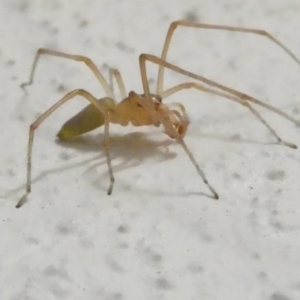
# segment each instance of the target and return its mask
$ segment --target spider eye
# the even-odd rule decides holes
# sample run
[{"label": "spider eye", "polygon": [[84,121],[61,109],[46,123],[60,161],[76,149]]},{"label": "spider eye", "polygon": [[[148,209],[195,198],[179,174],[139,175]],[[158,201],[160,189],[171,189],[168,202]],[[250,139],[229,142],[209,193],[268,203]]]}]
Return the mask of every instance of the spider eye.
[{"label": "spider eye", "polygon": [[[156,94],[151,94],[150,92],[150,96],[153,102],[154,101],[158,101],[156,102],[162,103],[162,98],[161,96]],[[139,96],[144,98],[145,96],[145,94],[140,94]]]}]

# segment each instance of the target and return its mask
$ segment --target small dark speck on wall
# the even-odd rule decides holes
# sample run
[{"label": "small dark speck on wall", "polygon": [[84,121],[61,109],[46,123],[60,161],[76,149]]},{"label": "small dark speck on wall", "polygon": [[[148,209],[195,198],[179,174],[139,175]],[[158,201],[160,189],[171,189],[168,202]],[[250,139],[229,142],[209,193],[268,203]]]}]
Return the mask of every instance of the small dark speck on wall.
[{"label": "small dark speck on wall", "polygon": [[17,8],[18,8],[19,11],[24,12],[28,10],[29,6],[29,1],[20,1]]},{"label": "small dark speck on wall", "polygon": [[285,178],[285,172],[280,170],[273,170],[266,173],[267,178],[274,181],[281,180]]},{"label": "small dark speck on wall", "polygon": [[196,14],[194,10],[189,10],[191,11],[187,11],[184,16],[184,19],[191,22],[199,22],[199,19],[197,14]]},{"label": "small dark speck on wall", "polygon": [[157,287],[162,290],[169,290],[173,288],[172,284],[170,282],[163,278],[160,278],[155,281],[157,282],[155,282]]},{"label": "small dark speck on wall", "polygon": [[270,297],[270,300],[291,300],[290,298],[278,292],[275,292],[277,293],[273,293]]},{"label": "small dark speck on wall", "polygon": [[11,66],[15,65],[15,61],[11,59],[7,61],[6,64],[7,66]]},{"label": "small dark speck on wall", "polygon": [[88,25],[88,21],[86,20],[81,20],[79,24],[79,27],[83,27],[82,28],[87,26]]},{"label": "small dark speck on wall", "polygon": [[123,234],[128,232],[130,230],[126,227],[127,226],[121,225],[119,226],[118,226],[117,230],[118,232]]}]

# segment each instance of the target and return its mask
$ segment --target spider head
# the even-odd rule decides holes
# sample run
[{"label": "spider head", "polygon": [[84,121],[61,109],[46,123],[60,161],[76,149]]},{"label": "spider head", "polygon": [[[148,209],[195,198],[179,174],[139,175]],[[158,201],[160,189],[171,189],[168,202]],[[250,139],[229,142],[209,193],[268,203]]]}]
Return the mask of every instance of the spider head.
[{"label": "spider head", "polygon": [[[177,134],[179,138],[183,138],[185,135],[187,130],[188,124],[189,126],[189,121],[186,114],[178,111],[176,110],[171,110],[170,113],[169,118],[172,124],[173,128]],[[174,134],[166,132],[170,137],[175,138]]]},{"label": "spider head", "polygon": [[[162,122],[164,127],[164,132],[169,136],[172,138],[183,138],[185,135],[189,122],[187,115],[183,106],[179,103],[174,103],[167,106],[162,104],[160,104],[158,111],[162,115],[164,116],[166,122]],[[176,109],[172,109],[171,107],[176,105]]]},{"label": "spider head", "polygon": [[134,110],[134,114],[130,114],[130,120],[134,126],[149,125],[160,126],[161,124],[164,128],[164,132],[171,138],[178,139],[183,138],[186,132],[189,123],[187,115],[184,108],[182,104],[178,103],[174,103],[166,105],[162,103],[162,96],[154,94],[149,94],[150,98],[146,99],[145,94],[139,94],[139,95],[134,92],[130,92],[129,95],[130,104],[135,106],[133,110],[132,106],[130,111]]}]

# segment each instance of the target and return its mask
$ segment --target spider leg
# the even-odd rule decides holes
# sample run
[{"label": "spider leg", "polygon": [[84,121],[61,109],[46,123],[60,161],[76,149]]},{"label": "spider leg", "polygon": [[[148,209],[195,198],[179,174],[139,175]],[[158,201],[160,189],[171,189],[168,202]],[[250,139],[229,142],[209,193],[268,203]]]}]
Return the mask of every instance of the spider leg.
[{"label": "spider leg", "polygon": [[[27,159],[27,172],[26,191],[19,201],[16,206],[18,208],[22,206],[31,190],[31,180],[32,158],[32,152],[34,136],[35,131],[45,120],[48,117],[61,106],[68,101],[72,99],[76,96],[81,96],[84,98],[97,108],[102,114],[106,115],[108,110],[105,106],[100,103],[93,95],[86,91],[82,89],[77,89],[70,92],[57,102],[51,107],[42,114],[35,122],[30,125],[29,132],[28,146]],[[107,163],[109,168],[111,168],[111,164],[107,155]],[[108,128],[107,130],[107,136],[108,134]]]},{"label": "spider leg", "polygon": [[124,99],[128,96],[127,95],[124,83],[122,77],[120,73],[117,69],[111,68],[109,70],[110,85],[113,92],[113,78],[114,76],[116,81],[121,94],[122,99]]},{"label": "spider leg", "polygon": [[110,181],[110,185],[107,192],[108,195],[111,195],[112,192],[115,179],[114,179],[112,167],[111,163],[110,150],[109,130],[110,116],[111,112],[112,111],[108,110],[105,115],[104,134],[103,144],[105,153],[106,155],[106,159],[109,173]]},{"label": "spider leg", "polygon": [[[160,58],[165,61],[167,57],[167,55],[174,32],[178,26],[196,28],[200,28],[210,30],[214,30],[234,32],[247,33],[258,35],[268,38],[270,40],[278,46],[285,52],[300,66],[300,61],[298,57],[291,52],[287,47],[272,35],[266,31],[258,29],[240,27],[208,24],[200,23],[196,23],[184,20],[180,20],[171,23],[168,30],[165,40],[161,56]],[[160,94],[163,90],[164,65],[159,65],[157,81],[157,94]]]},{"label": "spider leg", "polygon": [[[146,68],[146,61],[148,61],[161,66],[161,65],[176,72],[202,82],[207,85],[216,88],[229,94],[233,95],[232,100],[236,97],[235,101],[236,100],[247,101],[252,102],[265,107],[270,110],[274,112],[299,125],[300,122],[294,119],[286,114],[280,110],[274,108],[252,97],[233,89],[229,88],[218,83],[180,68],[157,57],[149,54],[141,54],[139,58],[139,62],[142,81],[145,98],[141,104],[146,107],[156,120],[160,121],[171,134],[176,140],[182,146],[197,170],[203,180],[207,185],[207,180],[203,177],[203,173],[200,169],[193,156],[187,147],[184,143],[183,140],[177,133],[172,126],[172,124],[167,124],[167,122],[156,112],[151,104],[151,99]],[[282,141],[272,128],[271,129],[268,125],[252,107],[247,105],[247,106],[264,124],[276,136],[280,143],[282,143]],[[208,186],[216,198],[216,193],[209,184]],[[293,148],[296,146],[288,143],[286,145]]]},{"label": "spider leg", "polygon": [[115,99],[113,92],[106,80],[99,70],[90,58],[84,56],[78,55],[69,54],[53,50],[41,48],[39,48],[34,59],[30,75],[30,78],[28,82],[21,84],[21,86],[25,91],[25,87],[30,85],[33,83],[34,77],[35,72],[37,64],[41,55],[48,55],[56,57],[60,57],[76,61],[83,62],[87,65],[89,69],[93,72],[96,77],[104,90],[106,94],[109,98]]},{"label": "spider leg", "polygon": [[164,99],[169,96],[184,89],[194,88],[201,91],[212,94],[220,96],[236,102],[244,106],[250,110],[250,112],[254,114],[258,119],[258,120],[262,122],[277,140],[279,144],[292,148],[296,149],[297,147],[296,145],[289,142],[286,142],[282,140],[276,132],[252,106],[246,101],[230,95],[226,93],[220,92],[216,90],[205,87],[202,85],[198,83],[192,82],[188,82],[186,83],[180,84],[173,87],[165,91],[160,95]]},{"label": "spider leg", "polygon": [[209,183],[204,173],[196,161],[194,157],[188,148],[183,139],[179,139],[177,138],[176,140],[182,147],[185,151],[192,162],[201,178],[213,195],[213,196],[215,199],[219,199],[219,195],[218,194],[215,190]]},{"label": "spider leg", "polygon": [[[139,58],[140,62],[140,66],[141,74],[142,78],[147,78],[146,71],[146,67],[145,62],[148,61],[158,65],[163,65],[163,66],[176,72],[202,82],[207,85],[216,88],[229,94],[233,95],[242,100],[251,102],[264,107],[273,112],[285,118],[299,126],[300,126],[300,121],[295,119],[284,112],[278,109],[255,98],[231,88],[227,87],[207,78],[193,73],[185,70],[163,60],[153,55],[147,54],[141,54]],[[142,79],[144,90],[145,90],[145,94],[150,95],[148,83],[143,79]]]},{"label": "spider leg", "polygon": [[[129,95],[131,97],[135,97],[140,104],[150,111],[155,120],[163,124],[165,130],[169,135],[174,137],[176,141],[180,144],[188,156],[195,167],[198,173],[202,179],[204,183],[205,183],[215,199],[219,199],[219,197],[217,193],[214,188],[210,185],[204,173],[200,167],[197,163],[194,157],[182,138],[178,134],[174,129],[171,123],[165,118],[164,118],[158,114],[150,104],[146,95],[146,99],[140,97],[136,94],[134,92],[130,92]],[[168,113],[174,113],[171,109]]]},{"label": "spider leg", "polygon": [[[168,119],[164,118],[157,113],[154,108],[152,104],[149,88],[147,75],[145,63],[148,59],[148,55],[142,54],[139,59],[143,88],[145,96],[145,100],[144,98],[137,97],[140,104],[144,106],[152,114],[153,118],[164,126],[166,132],[176,140],[182,147],[188,156],[192,163],[196,169],[199,175],[210,191],[215,199],[219,199],[218,195],[214,188],[210,185],[204,173],[196,161],[193,155],[185,143],[182,137],[177,133]],[[129,93],[129,97],[130,96],[133,92]]]}]

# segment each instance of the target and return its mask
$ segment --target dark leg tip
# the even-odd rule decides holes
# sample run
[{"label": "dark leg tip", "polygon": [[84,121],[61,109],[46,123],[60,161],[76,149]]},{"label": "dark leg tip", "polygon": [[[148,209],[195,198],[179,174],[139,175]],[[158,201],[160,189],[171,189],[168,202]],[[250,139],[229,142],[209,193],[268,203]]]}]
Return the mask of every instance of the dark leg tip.
[{"label": "dark leg tip", "polygon": [[28,193],[25,193],[27,194],[23,195],[15,207],[18,209],[19,208],[26,202]]}]

